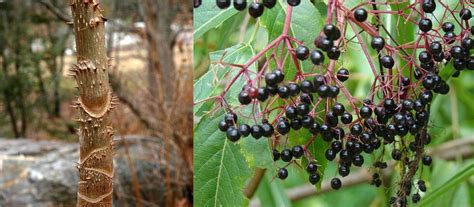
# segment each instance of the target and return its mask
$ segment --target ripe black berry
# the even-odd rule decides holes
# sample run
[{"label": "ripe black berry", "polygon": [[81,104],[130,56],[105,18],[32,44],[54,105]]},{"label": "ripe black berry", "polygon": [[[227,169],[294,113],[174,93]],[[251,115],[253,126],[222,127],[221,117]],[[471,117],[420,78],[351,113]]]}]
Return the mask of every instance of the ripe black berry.
[{"label": "ripe black berry", "polygon": [[433,95],[431,91],[427,90],[426,90],[420,95],[420,99],[423,104],[426,104],[432,101],[432,99]]},{"label": "ripe black berry", "polygon": [[431,156],[427,155],[425,155],[422,159],[423,164],[427,166],[431,165],[432,161],[432,160]]},{"label": "ripe black berry", "polygon": [[240,134],[244,137],[246,137],[250,134],[251,130],[250,126],[246,124],[242,124],[241,126],[240,124],[239,130]]},{"label": "ripe black berry", "polygon": [[342,82],[346,81],[349,77],[349,71],[347,69],[343,68],[342,68],[338,70],[337,73],[337,79]]},{"label": "ripe black berry", "polygon": [[292,119],[292,118],[296,118],[297,116],[296,108],[292,106],[288,106],[286,109],[285,113],[286,117]]},{"label": "ripe black berry", "polygon": [[356,135],[356,136],[361,134],[362,132],[362,127],[361,125],[357,123],[357,124],[352,125],[351,129],[350,130],[350,131],[352,135]]},{"label": "ripe black berry", "polygon": [[377,36],[373,38],[371,42],[371,47],[376,50],[380,51],[385,46],[385,42],[383,38],[379,36]]},{"label": "ripe black berry", "polygon": [[283,180],[287,178],[288,176],[288,172],[286,168],[280,168],[278,172],[278,178],[279,178]]},{"label": "ripe black berry", "polygon": [[227,137],[230,141],[235,142],[240,139],[241,136],[238,130],[234,127],[229,127],[227,130],[227,134],[226,132]]},{"label": "ripe black berry", "polygon": [[292,151],[288,149],[284,149],[281,153],[280,155],[281,159],[285,162],[290,162],[292,160],[293,156]]},{"label": "ripe black berry", "polygon": [[286,120],[279,120],[277,124],[277,130],[279,133],[283,135],[287,134],[290,130],[290,123]]},{"label": "ripe black berry", "polygon": [[235,9],[240,11],[244,10],[247,6],[247,1],[245,0],[234,0],[233,3],[233,5]]},{"label": "ripe black berry", "polygon": [[316,173],[312,174],[308,177],[310,178],[308,179],[310,183],[314,185],[318,183],[320,179],[320,175]]},{"label": "ripe black berry", "polygon": [[228,127],[229,129],[229,125],[225,122],[227,121],[222,120],[224,121],[219,122],[218,128],[219,126],[220,131],[224,132],[227,131]]},{"label": "ripe black berry", "polygon": [[304,151],[303,147],[299,146],[294,146],[292,149],[292,153],[294,158],[297,159],[301,158],[302,155],[303,157]]},{"label": "ripe black berry", "polygon": [[283,81],[284,80],[284,76],[285,76],[282,70],[281,69],[277,69],[274,71],[273,72],[276,76],[277,83],[279,83]]},{"label": "ripe black berry", "polygon": [[295,49],[295,53],[298,59],[301,60],[306,60],[308,58],[309,54],[309,49],[305,46],[301,45],[299,46]]},{"label": "ripe black berry", "polygon": [[433,41],[430,45],[430,52],[435,54],[440,53],[441,53],[443,48],[440,42],[436,41]]},{"label": "ripe black berry", "polygon": [[268,123],[263,123],[261,127],[263,131],[263,136],[266,137],[271,137],[273,134],[274,133],[274,129],[272,125]]},{"label": "ripe black berry", "polygon": [[301,120],[301,122],[303,127],[308,129],[312,127],[314,123],[314,121],[313,117],[312,117],[308,115],[304,116],[303,117]]},{"label": "ripe black berry", "polygon": [[276,161],[280,159],[280,152],[278,150],[274,149],[273,150],[272,152],[273,156],[273,160]]},{"label": "ripe black berry", "polygon": [[301,116],[305,116],[306,115],[310,112],[310,108],[309,108],[308,104],[301,103],[297,105],[296,110],[297,114]]},{"label": "ripe black berry", "polygon": [[420,194],[419,193],[415,193],[412,197],[412,202],[415,203],[419,202],[421,198]]},{"label": "ripe black berry", "polygon": [[422,51],[418,56],[419,61],[423,63],[427,63],[431,61],[431,55],[426,51]]},{"label": "ripe black berry", "polygon": [[418,187],[419,190],[423,192],[426,192],[426,186],[424,181],[423,180],[419,180],[417,183]]},{"label": "ripe black berry", "polygon": [[340,189],[342,185],[341,180],[338,178],[333,178],[330,183],[332,188],[336,190]]},{"label": "ripe black berry", "polygon": [[340,51],[339,50],[336,46],[332,46],[327,52],[327,54],[328,58],[332,60],[336,60],[338,59],[340,55]]},{"label": "ripe black berry", "polygon": [[331,149],[332,149],[336,152],[340,152],[342,149],[342,145],[341,141],[335,140],[337,141],[333,141],[331,144]]},{"label": "ripe black berry", "polygon": [[317,38],[317,47],[323,50],[324,51],[328,51],[333,45],[334,47],[334,42],[328,37],[324,36]]},{"label": "ripe black berry", "polygon": [[331,40],[336,40],[340,38],[341,36],[340,30],[334,25],[332,24],[327,24],[323,27],[323,31],[326,36]]},{"label": "ripe black berry", "polygon": [[332,149],[327,149],[325,153],[325,156],[327,160],[331,161],[335,159],[337,153]]},{"label": "ripe black berry", "polygon": [[249,93],[245,91],[241,91],[239,94],[239,95],[238,99],[241,104],[246,105],[250,103],[251,103],[252,100],[250,96],[249,97]]},{"label": "ripe black berry", "polygon": [[450,22],[446,22],[442,24],[442,30],[447,33],[448,32],[453,32],[455,27],[456,26],[452,23]]},{"label": "ripe black berry", "polygon": [[345,109],[344,105],[343,105],[339,103],[335,103],[333,106],[333,111],[336,116],[340,116],[343,115],[344,111],[345,113]]},{"label": "ripe black berry", "polygon": [[289,83],[288,86],[290,96],[297,96],[300,92],[300,88],[298,84],[294,83]]},{"label": "ripe black berry", "polygon": [[381,62],[382,64],[385,68],[390,69],[394,66],[394,59],[390,56],[386,55],[382,57],[381,58]]},{"label": "ripe black berry", "polygon": [[324,55],[321,51],[317,50],[313,51],[312,50],[310,57],[311,60],[314,65],[319,65],[323,63],[324,61]]},{"label": "ripe black berry", "polygon": [[302,103],[311,104],[313,101],[313,97],[311,93],[302,93],[300,96],[300,100]]},{"label": "ripe black berry", "polygon": [[366,119],[370,117],[372,114],[372,109],[370,107],[366,106],[362,106],[360,110],[360,113],[361,117]]},{"label": "ripe black berry", "polygon": [[422,10],[427,13],[431,13],[436,9],[436,5],[434,0],[424,0],[422,6]]},{"label": "ripe black berry", "polygon": [[290,96],[290,92],[288,86],[281,86],[279,87],[278,88],[278,94],[281,98],[285,99],[289,97]]},{"label": "ripe black berry", "polygon": [[255,137],[253,138],[258,139],[262,137],[263,135],[263,130],[261,126],[259,125],[253,125],[251,128],[251,133],[252,137]]},{"label": "ripe black berry", "polygon": [[396,160],[400,160],[402,156],[402,154],[400,150],[399,149],[395,149],[391,152],[393,153],[391,154],[393,159]]},{"label": "ripe black berry", "polygon": [[343,177],[347,176],[347,174],[348,176],[350,172],[350,168],[344,165],[340,165],[338,171],[340,176],[341,175]]},{"label": "ripe black berry", "polygon": [[225,9],[229,7],[231,2],[229,1],[231,0],[216,0],[216,5],[221,9]]},{"label": "ripe black berry", "polygon": [[359,8],[354,11],[354,16],[356,20],[360,22],[364,22],[367,18],[368,17],[367,12],[366,10],[362,8]]},{"label": "ripe black berry", "polygon": [[255,18],[256,18],[260,17],[263,13],[264,11],[264,7],[262,3],[254,2],[252,2],[249,6],[248,11],[251,16]]},{"label": "ripe black berry", "polygon": [[340,89],[336,86],[329,86],[329,90],[327,94],[327,96],[334,98],[336,98],[340,91]]},{"label": "ripe black berry", "polygon": [[460,58],[462,57],[463,49],[459,46],[455,45],[457,46],[453,46],[450,51],[452,57],[456,58]]},{"label": "ripe black berry", "polygon": [[[356,166],[360,167],[364,163],[364,159],[362,155],[358,154],[356,155],[354,155],[352,159],[352,163]],[[361,146],[360,143],[359,146]]]},{"label": "ripe black berry", "polygon": [[300,85],[301,85],[300,90],[301,88],[301,91],[305,93],[309,93],[313,92],[314,88],[313,90],[313,83],[311,81],[307,80],[303,80]]},{"label": "ripe black berry", "polygon": [[311,174],[313,174],[317,172],[317,170],[318,166],[317,166],[316,162],[313,161],[309,163],[308,164],[306,168],[306,171]]},{"label": "ripe black berry", "polygon": [[277,85],[279,81],[278,82],[277,75],[275,73],[271,72],[272,73],[267,73],[265,76],[265,81],[267,86],[273,86]]},{"label": "ripe black berry", "polygon": [[424,18],[419,21],[419,29],[423,32],[427,32],[431,30],[432,28],[432,21],[430,19]]},{"label": "ripe black berry", "polygon": [[301,2],[301,0],[287,0],[287,3],[291,6],[298,6]]},{"label": "ripe black berry", "polygon": [[290,125],[292,129],[297,130],[301,129],[302,125],[302,123],[300,119],[298,118],[293,118],[291,121]]},{"label": "ripe black berry", "polygon": [[473,40],[471,38],[467,37],[463,39],[461,43],[461,45],[464,49],[469,50],[473,48],[474,44]]},{"label": "ripe black berry", "polygon": [[459,15],[461,19],[468,21],[472,16],[472,14],[470,10],[466,8],[465,8],[461,10]]},{"label": "ripe black berry", "polygon": [[263,102],[264,101],[268,98],[269,94],[269,92],[267,88],[265,87],[260,87],[257,89],[257,93],[258,93],[256,98],[258,98],[256,99]]},{"label": "ripe black berry", "polygon": [[345,124],[349,124],[351,123],[353,118],[351,114],[347,112],[346,112],[342,114],[341,118],[341,122]]},{"label": "ripe black berry", "polygon": [[329,86],[325,85],[321,85],[320,87],[319,85],[317,92],[320,96],[324,98],[328,96],[329,94],[329,90],[330,90]]},{"label": "ripe black berry", "polygon": [[237,119],[238,119],[237,115],[233,112],[228,112],[227,114],[226,112],[224,119],[227,124],[231,126],[235,124],[236,122],[237,124]]},{"label": "ripe black berry", "polygon": [[268,8],[272,8],[276,5],[276,1],[278,0],[263,0],[263,5]]}]

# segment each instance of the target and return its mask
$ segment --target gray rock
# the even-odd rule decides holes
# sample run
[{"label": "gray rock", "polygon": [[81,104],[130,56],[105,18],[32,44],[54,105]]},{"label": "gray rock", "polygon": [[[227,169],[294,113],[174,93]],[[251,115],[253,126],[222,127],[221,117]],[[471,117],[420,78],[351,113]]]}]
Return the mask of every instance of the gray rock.
[{"label": "gray rock", "polygon": [[[78,143],[68,143],[56,141],[38,141],[27,139],[0,139],[0,206],[75,206],[78,176],[75,166],[79,156]],[[181,194],[186,188],[186,183],[191,176],[189,171],[179,166],[185,166],[184,162],[177,154],[172,146],[170,152],[170,160],[165,159],[164,143],[159,138],[151,137],[128,136],[123,139],[119,138],[115,139],[116,153],[114,160],[115,171],[114,184],[114,206],[134,206],[137,201],[136,195],[140,193],[141,203],[145,206],[164,206],[164,192]],[[165,179],[167,166],[169,167],[171,180],[171,189],[166,189]],[[135,187],[133,184],[136,178]]]}]

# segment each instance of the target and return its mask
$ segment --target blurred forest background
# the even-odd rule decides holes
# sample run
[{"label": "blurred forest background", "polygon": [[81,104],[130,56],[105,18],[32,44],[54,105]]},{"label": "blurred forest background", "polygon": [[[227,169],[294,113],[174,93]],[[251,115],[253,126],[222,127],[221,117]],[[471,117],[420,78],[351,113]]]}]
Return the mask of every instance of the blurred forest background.
[{"label": "blurred forest background", "polygon": [[[107,55],[111,58],[110,79],[114,95],[120,99],[119,107],[113,112],[113,123],[117,143],[116,178],[124,186],[123,196],[130,196],[130,202],[139,206],[151,206],[165,203],[185,205],[191,203],[192,179],[192,79],[192,5],[190,0],[130,0],[126,1],[102,0],[101,5],[107,18],[106,27]],[[37,185],[22,178],[34,179],[31,164],[42,163],[42,159],[57,152],[55,161],[68,158],[73,159],[59,165],[64,172],[53,165],[58,174],[75,173],[74,163],[75,159],[68,157],[77,152],[73,150],[63,158],[61,148],[77,149],[78,137],[74,130],[80,126],[74,120],[77,116],[77,111],[70,107],[77,94],[75,79],[68,77],[70,66],[76,62],[74,34],[72,28],[69,1],[61,0],[0,0],[0,138],[0,204],[19,204],[23,198],[35,200],[34,196],[18,196],[25,185]],[[53,181],[51,189],[45,188],[40,191],[51,191],[49,196],[58,196],[70,193],[71,198],[40,198],[55,204],[75,203],[75,182],[73,174],[71,180]],[[26,153],[36,160],[22,165],[26,161],[14,156]],[[120,174],[122,157],[128,170],[129,177]],[[155,196],[151,189],[160,187],[164,197]],[[147,169],[152,173],[145,175],[142,168],[150,165],[159,167]],[[67,192],[57,191],[59,187],[53,185],[66,185]],[[38,169],[44,181],[47,173]],[[40,168],[49,165],[46,161]],[[21,178],[21,171],[27,174]],[[149,185],[148,189],[139,185]],[[32,190],[36,186],[26,186]],[[28,138],[27,142],[19,138]],[[120,201],[120,194],[115,197]]]},{"label": "blurred forest background", "polygon": [[[429,151],[433,156],[433,165],[422,172],[419,178],[426,181],[428,189],[427,194],[429,198],[422,198],[420,204],[415,206],[460,207],[474,206],[474,128],[474,73],[467,71],[461,74],[459,78],[449,78],[450,93],[445,96],[436,96],[431,108],[429,133],[432,137],[432,142],[428,145]],[[288,170],[290,175],[284,182],[274,178],[276,173],[267,171],[255,194],[250,201],[250,206],[270,206],[301,207],[312,206],[323,207],[374,206],[387,206],[390,197],[396,192],[399,168],[390,169],[384,177],[384,187],[377,188],[370,184],[373,175],[364,169],[354,169],[354,173],[342,179],[343,187],[335,192],[329,185],[330,179],[337,174],[337,165],[331,162],[325,170],[325,178],[320,190],[307,182],[307,173],[296,166],[290,166]],[[194,39],[194,81],[199,80],[211,67],[210,56],[216,51],[224,50],[243,43],[251,45],[256,54],[273,40],[263,24],[250,17],[247,11],[237,12],[231,9],[227,12],[221,12],[219,17],[208,19],[204,16],[195,16],[195,33],[199,37]],[[342,65],[350,71],[351,77],[345,84],[353,96],[361,99],[367,96],[374,78],[371,74],[370,67],[366,59],[360,57],[360,46],[356,43],[350,43],[347,50],[342,54]],[[384,15],[383,20],[392,34],[400,43],[405,39],[414,39],[418,27],[414,24],[397,23],[396,19],[391,19]],[[327,1],[317,0],[310,0],[322,18],[318,20],[322,22],[327,19]],[[358,0],[343,1],[351,9],[363,1]],[[454,8],[459,2],[458,0],[442,1]],[[214,28],[210,28],[201,22],[211,24],[215,21],[223,21]],[[200,9],[204,10],[209,8],[215,3],[206,1]],[[434,12],[434,16],[441,16],[445,11],[439,9]],[[453,70],[452,63],[448,63],[446,70]],[[304,43],[312,50],[315,46],[311,43]],[[457,25],[454,32],[459,35],[460,29]],[[282,31],[271,31],[273,37]],[[433,28],[438,28],[438,23],[433,23]],[[350,31],[347,36],[352,37],[354,33]],[[220,86],[224,87],[226,83],[224,79]],[[218,95],[222,89],[210,95]],[[371,40],[364,36],[366,43]],[[293,27],[301,29],[301,24]],[[195,120],[199,120],[201,116],[195,116]],[[451,16],[447,20],[454,22]],[[217,7],[211,7],[217,12]],[[372,54],[375,60],[376,55]]]}]

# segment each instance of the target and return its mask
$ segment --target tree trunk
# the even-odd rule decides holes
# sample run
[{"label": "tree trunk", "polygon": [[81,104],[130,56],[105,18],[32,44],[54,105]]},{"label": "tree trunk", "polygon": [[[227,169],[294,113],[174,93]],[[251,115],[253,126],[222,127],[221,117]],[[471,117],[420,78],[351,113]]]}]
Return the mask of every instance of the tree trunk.
[{"label": "tree trunk", "polygon": [[113,182],[114,171],[112,158],[113,154],[113,130],[111,124],[110,112],[114,105],[114,98],[112,98],[109,83],[108,70],[109,66],[106,54],[104,21],[106,20],[102,15],[103,11],[96,0],[71,0],[71,9],[72,11],[77,53],[77,63],[73,65],[71,71],[78,84],[79,95],[78,99],[73,106],[79,110],[80,117],[78,121],[80,122],[80,129],[78,130],[80,146],[80,159],[77,167],[79,171],[79,182],[77,206],[112,206]]}]

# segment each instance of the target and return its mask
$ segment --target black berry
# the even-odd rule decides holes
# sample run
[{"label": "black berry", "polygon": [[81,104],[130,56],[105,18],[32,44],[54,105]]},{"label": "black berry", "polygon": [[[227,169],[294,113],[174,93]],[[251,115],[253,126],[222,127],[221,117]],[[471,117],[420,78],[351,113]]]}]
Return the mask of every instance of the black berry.
[{"label": "black berry", "polygon": [[252,2],[249,6],[248,10],[249,14],[253,17],[256,18],[260,17],[263,13],[264,11],[264,7],[262,3]]},{"label": "black berry", "polygon": [[288,172],[286,168],[280,168],[278,172],[278,178],[279,178],[283,180],[287,178],[288,176]]},{"label": "black berry", "polygon": [[341,180],[338,178],[333,178],[330,183],[332,188],[336,190],[340,189],[342,185]]},{"label": "black berry", "polygon": [[364,22],[367,18],[368,17],[367,12],[366,10],[362,8],[359,8],[354,11],[354,16],[356,20],[360,22]]}]

